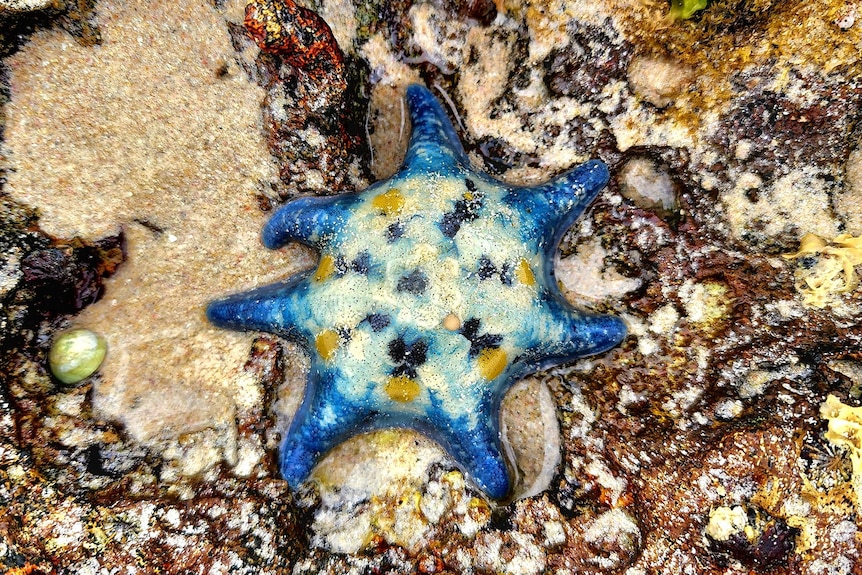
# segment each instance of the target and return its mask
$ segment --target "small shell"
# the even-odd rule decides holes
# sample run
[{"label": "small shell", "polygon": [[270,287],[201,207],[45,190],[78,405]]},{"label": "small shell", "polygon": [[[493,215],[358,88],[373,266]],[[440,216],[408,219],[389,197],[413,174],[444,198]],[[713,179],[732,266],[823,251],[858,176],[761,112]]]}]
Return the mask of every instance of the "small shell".
[{"label": "small shell", "polygon": [[103,337],[87,329],[73,329],[62,334],[54,341],[48,356],[50,368],[55,377],[64,383],[69,384],[77,383],[93,374],[101,365],[105,357],[107,349],[107,343]]}]

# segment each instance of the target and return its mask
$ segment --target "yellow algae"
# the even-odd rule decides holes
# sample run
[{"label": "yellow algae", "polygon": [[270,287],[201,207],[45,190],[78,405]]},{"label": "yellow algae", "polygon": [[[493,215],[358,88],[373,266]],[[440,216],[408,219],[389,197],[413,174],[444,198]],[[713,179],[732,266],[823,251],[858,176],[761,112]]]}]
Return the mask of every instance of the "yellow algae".
[{"label": "yellow algae", "polygon": [[[668,58],[694,69],[697,77],[696,92],[692,94],[691,105],[676,107],[674,111],[680,120],[695,126],[702,122],[697,111],[723,105],[728,102],[734,89],[732,82],[740,70],[755,66],[772,66],[780,78],[786,69],[800,63],[817,67],[824,76],[840,65],[849,67],[848,74],[858,73],[861,61],[859,57],[860,25],[844,30],[833,24],[847,5],[841,0],[794,0],[783,2],[763,0],[715,3],[698,14],[698,19],[670,23],[663,17],[668,5],[651,1],[645,11],[643,0],[613,0],[609,8],[629,40],[639,45],[640,52]],[[726,32],[734,25],[740,30],[736,33]]]},{"label": "yellow algae", "polygon": [[808,268],[798,268],[796,273],[797,281],[797,288],[803,295],[803,304],[821,308],[831,303],[834,295],[853,291],[860,283],[854,267],[862,264],[862,236],[854,237],[849,234],[841,234],[831,241],[812,233],[807,233],[800,239],[800,246],[797,252],[783,255],[784,259],[796,259],[808,256],[818,256],[818,263]]},{"label": "yellow algae", "polygon": [[680,296],[682,300],[688,321],[708,333],[715,332],[731,314],[733,299],[729,295],[729,289],[727,285],[721,282],[709,281],[698,283],[686,281],[680,289]]},{"label": "yellow algae", "polygon": [[862,406],[853,407],[843,403],[835,396],[830,394],[820,408],[821,417],[828,420],[828,428],[825,436],[828,441],[834,445],[848,450],[852,466],[852,485],[855,493],[857,513],[862,514]]}]

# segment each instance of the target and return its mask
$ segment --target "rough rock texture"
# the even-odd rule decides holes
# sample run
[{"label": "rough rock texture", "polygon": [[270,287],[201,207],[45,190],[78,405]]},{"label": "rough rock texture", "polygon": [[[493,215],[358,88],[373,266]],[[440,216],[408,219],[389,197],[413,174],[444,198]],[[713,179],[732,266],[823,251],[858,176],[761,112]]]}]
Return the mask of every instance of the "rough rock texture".
[{"label": "rough rock texture", "polygon": [[[345,57],[336,105],[313,106],[314,69],[260,52],[242,27],[243,2],[104,2],[94,8],[101,46],[68,36],[64,10],[14,14],[14,38],[3,36],[0,105],[4,160],[0,225],[0,370],[0,564],[16,573],[409,573],[859,573],[861,547],[858,457],[852,439],[831,441],[820,409],[830,393],[852,408],[862,398],[862,294],[841,264],[856,254],[822,251],[787,260],[809,231],[827,239],[860,233],[860,5],[850,2],[735,0],[713,4],[689,21],[668,22],[665,3],[635,0],[510,2],[357,2],[326,0],[308,6],[324,16]],[[273,469],[279,434],[298,402],[307,363],[299,350],[274,338],[239,337],[206,327],[196,310],[210,297],[266,282],[312,263],[307,250],[266,253],[256,240],[265,211],[291,194],[337,192],[386,175],[398,165],[408,131],[400,95],[407,82],[423,81],[445,102],[474,162],[515,184],[539,182],[587,158],[602,158],[612,168],[612,183],[562,242],[558,277],[571,301],[626,318],[631,336],[607,355],[541,373],[507,401],[515,465],[528,476],[520,500],[500,503],[485,501],[434,443],[416,434],[388,431],[355,438],[330,453],[309,484],[291,492]],[[107,335],[113,356],[100,373],[76,387],[61,386],[45,372],[47,349],[58,328],[84,322]],[[815,306],[803,294],[827,267],[839,275]]]},{"label": "rough rock texture", "polygon": [[264,103],[264,124],[268,134],[269,148],[279,166],[281,184],[277,188],[282,199],[298,195],[328,195],[366,185],[359,177],[360,124],[351,117],[350,112],[361,110],[364,98],[359,97],[357,82],[364,69],[357,61],[346,67],[344,54],[326,22],[313,11],[295,4],[290,0],[273,0],[249,3],[245,15],[245,31],[234,28],[234,42],[241,45],[253,40],[262,51],[254,66],[247,65],[266,92]]},{"label": "rough rock texture", "polygon": [[[21,95],[9,103],[6,131],[11,166],[6,189],[11,196],[41,210],[40,228],[56,236],[96,239],[123,231],[129,263],[112,281],[105,299],[84,311],[74,322],[103,334],[111,351],[102,369],[103,379],[95,385],[93,400],[100,414],[124,422],[126,432],[140,442],[199,431],[218,424],[225,438],[218,447],[232,463],[238,459],[233,420],[245,394],[255,394],[241,368],[253,337],[218,332],[208,325],[200,309],[207,300],[223,292],[228,277],[239,285],[273,277],[304,261],[288,252],[269,255],[258,243],[259,230],[264,218],[257,201],[274,170],[259,132],[261,91],[249,84],[235,62],[225,23],[207,5],[170,3],[146,15],[142,6],[105,4],[100,8],[105,40],[95,54],[60,30],[41,32],[32,38],[28,47],[8,59],[11,92]],[[194,39],[214,30],[221,33],[204,43]],[[146,37],[150,50],[138,50],[138,37]],[[240,98],[235,104],[224,100],[225,90]],[[178,43],[191,49],[181,52],[170,51]]]},{"label": "rough rock texture", "polygon": [[93,46],[99,44],[101,39],[98,27],[95,22],[94,8],[95,0],[0,0],[0,55],[7,55],[13,51],[36,29],[53,25],[60,26],[75,38],[77,42],[83,46]]}]

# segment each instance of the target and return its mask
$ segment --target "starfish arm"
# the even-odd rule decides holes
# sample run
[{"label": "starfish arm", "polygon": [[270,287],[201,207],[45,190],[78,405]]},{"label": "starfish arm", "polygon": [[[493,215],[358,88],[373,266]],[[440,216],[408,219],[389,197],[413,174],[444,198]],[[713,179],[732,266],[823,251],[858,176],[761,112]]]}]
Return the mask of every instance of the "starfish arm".
[{"label": "starfish arm", "polygon": [[618,345],[625,337],[627,333],[626,325],[619,317],[603,314],[587,314],[572,312],[565,317],[566,334],[562,341],[565,351],[575,354],[575,358],[602,353]]},{"label": "starfish arm", "polygon": [[527,356],[534,356],[533,367],[538,369],[606,351],[619,344],[626,337],[627,329],[624,322],[616,316],[601,314],[593,314],[577,311],[555,302],[551,306],[552,311],[544,332],[552,335],[550,341],[540,342],[531,348]]},{"label": "starfish arm", "polygon": [[291,241],[298,241],[319,248],[329,241],[343,229],[350,215],[350,208],[357,200],[357,194],[344,194],[344,195],[325,197],[305,197],[290,202],[279,209],[264,226],[262,237],[264,245],[268,248],[275,249]]},{"label": "starfish arm", "polygon": [[335,370],[322,370],[318,367],[312,366],[305,397],[293,420],[281,446],[280,453],[280,467],[282,475],[291,487],[296,487],[307,479],[314,467],[327,452],[351,436],[369,428],[371,415],[365,410],[347,401],[338,391],[334,379],[342,376]]},{"label": "starfish arm", "polygon": [[583,212],[608,182],[609,172],[606,165],[600,160],[590,160],[544,184],[531,188],[513,188],[504,200],[519,209],[527,217],[526,234],[539,239],[539,244],[545,251],[547,255],[552,256],[562,236],[568,228]]},{"label": "starfish arm", "polygon": [[511,487],[508,470],[502,452],[497,421],[500,408],[492,409],[489,402],[484,403],[467,415],[456,418],[442,412],[433,416],[434,423],[423,430],[431,437],[438,441],[463,470],[469,479],[473,481],[477,487],[494,499],[502,499],[509,494]]},{"label": "starfish arm", "polygon": [[263,331],[305,343],[308,337],[299,326],[304,323],[298,314],[306,313],[303,295],[307,289],[307,283],[303,281],[310,272],[305,272],[280,283],[277,283],[208,303],[206,314],[210,322],[219,327],[244,331]]},{"label": "starfish arm", "polygon": [[438,102],[426,87],[416,84],[408,86],[406,97],[410,111],[412,126],[412,134],[402,169],[414,172],[429,171],[441,173],[461,167],[470,166],[469,161],[451,122]]}]

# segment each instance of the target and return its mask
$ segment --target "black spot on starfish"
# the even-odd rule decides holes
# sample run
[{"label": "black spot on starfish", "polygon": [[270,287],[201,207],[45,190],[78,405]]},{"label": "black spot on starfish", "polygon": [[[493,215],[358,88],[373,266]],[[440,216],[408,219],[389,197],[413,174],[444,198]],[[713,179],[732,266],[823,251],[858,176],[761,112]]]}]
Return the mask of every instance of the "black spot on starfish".
[{"label": "black spot on starfish", "polygon": [[399,336],[388,343],[388,353],[393,362],[397,364],[391,373],[394,376],[404,375],[411,378],[416,378],[416,367],[423,365],[427,360],[428,345],[426,341],[420,338],[409,344],[408,344],[403,337]]},{"label": "black spot on starfish", "polygon": [[401,277],[398,282],[396,288],[400,292],[406,292],[415,295],[421,295],[426,289],[428,285],[428,280],[425,274],[421,270],[416,269],[409,274]]},{"label": "black spot on starfish", "polygon": [[501,267],[500,275],[500,279],[503,285],[510,286],[513,284],[513,266],[508,263],[509,262],[504,262]]},{"label": "black spot on starfish", "polygon": [[475,220],[478,216],[482,203],[482,199],[480,195],[471,193],[470,196],[455,202],[453,211],[444,213],[442,218],[438,226],[443,234],[449,238],[454,238],[463,223]]},{"label": "black spot on starfish", "polygon": [[469,357],[476,357],[481,353],[482,349],[489,348],[499,348],[503,340],[502,334],[478,334],[481,324],[481,320],[474,317],[464,322],[460,332],[471,344],[469,352]]},{"label": "black spot on starfish", "polygon": [[479,260],[477,272],[478,276],[481,280],[485,280],[490,278],[494,276],[497,272],[496,268],[491,261],[487,256],[481,256]]},{"label": "black spot on starfish", "polygon": [[392,243],[399,239],[403,236],[405,231],[402,223],[397,221],[390,224],[387,228],[386,235],[388,243]]},{"label": "black spot on starfish", "polygon": [[366,275],[368,272],[370,264],[370,255],[368,251],[363,251],[355,258],[351,264],[352,270],[359,274]]},{"label": "black spot on starfish", "polygon": [[388,315],[381,313],[374,313],[368,315],[365,319],[369,324],[373,332],[379,332],[388,327],[391,321]]}]

